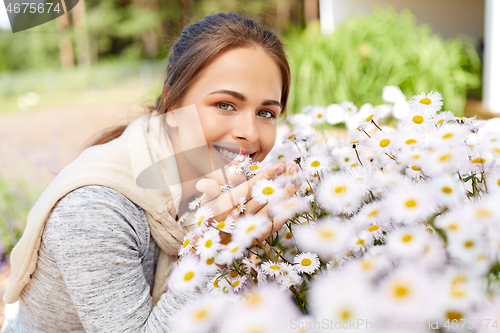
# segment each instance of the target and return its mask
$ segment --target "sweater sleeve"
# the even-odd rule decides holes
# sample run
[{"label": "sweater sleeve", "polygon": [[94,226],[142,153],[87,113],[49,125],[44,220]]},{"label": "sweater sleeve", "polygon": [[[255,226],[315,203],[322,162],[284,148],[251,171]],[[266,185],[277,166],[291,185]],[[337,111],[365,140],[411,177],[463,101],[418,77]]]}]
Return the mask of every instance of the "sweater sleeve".
[{"label": "sweater sleeve", "polygon": [[86,332],[171,332],[167,319],[186,301],[186,296],[169,291],[163,295],[157,305],[153,308],[150,296],[150,287],[146,280],[141,262],[147,251],[150,234],[148,223],[142,210],[121,194],[111,189],[100,186],[88,186],[74,191],[62,198],[54,208],[46,224],[43,236],[48,248],[53,255],[79,317]]}]

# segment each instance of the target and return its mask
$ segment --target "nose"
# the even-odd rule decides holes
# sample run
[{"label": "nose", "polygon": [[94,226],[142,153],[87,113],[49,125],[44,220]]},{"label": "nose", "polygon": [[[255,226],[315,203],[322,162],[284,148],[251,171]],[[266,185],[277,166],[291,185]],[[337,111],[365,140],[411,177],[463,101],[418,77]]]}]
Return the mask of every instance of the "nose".
[{"label": "nose", "polygon": [[255,113],[251,111],[240,112],[240,117],[236,117],[232,133],[233,137],[236,141],[243,141],[247,143],[252,143],[256,141],[259,137]]}]

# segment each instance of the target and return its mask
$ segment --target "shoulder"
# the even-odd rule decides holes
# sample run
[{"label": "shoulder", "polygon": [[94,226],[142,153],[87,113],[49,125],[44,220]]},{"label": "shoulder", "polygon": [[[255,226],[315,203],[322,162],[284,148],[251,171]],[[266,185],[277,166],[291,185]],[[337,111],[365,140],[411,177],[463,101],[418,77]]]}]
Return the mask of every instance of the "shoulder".
[{"label": "shoulder", "polygon": [[43,235],[44,240],[48,243],[59,243],[65,239],[71,239],[78,240],[77,237],[84,238],[89,241],[95,238],[104,239],[108,238],[109,240],[118,238],[127,243],[134,244],[140,248],[144,248],[149,243],[149,226],[143,210],[118,191],[104,186],[96,185],[89,185],[77,189],[65,195],[53,208],[46,223]]}]

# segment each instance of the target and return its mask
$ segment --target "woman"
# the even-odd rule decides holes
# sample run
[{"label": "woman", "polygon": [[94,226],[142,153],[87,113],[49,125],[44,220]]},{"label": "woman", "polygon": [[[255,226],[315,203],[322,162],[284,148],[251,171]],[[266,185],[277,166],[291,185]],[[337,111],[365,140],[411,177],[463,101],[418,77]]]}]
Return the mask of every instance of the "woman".
[{"label": "woman", "polygon": [[[249,154],[255,161],[262,161],[272,148],[276,137],[276,118],[284,113],[289,92],[290,72],[282,44],[273,33],[265,30],[252,20],[233,14],[210,15],[184,30],[170,53],[164,90],[153,113],[138,119],[127,127],[108,132],[64,169],[46,189],[31,211],[25,233],[11,254],[12,278],[3,300],[8,304],[2,332],[169,332],[168,318],[186,298],[167,289],[166,280],[188,227],[180,227],[176,220],[186,208],[189,199],[201,191],[206,193],[205,202],[221,194],[218,186],[224,184],[223,173],[215,168],[213,158],[210,163],[212,173],[206,174],[201,162],[188,153],[206,147],[210,158],[218,157],[226,165]],[[251,186],[257,179],[278,177],[281,173],[298,171],[295,166],[277,164],[267,168],[257,176],[233,190],[248,197],[246,214],[268,214],[268,207],[250,199]],[[215,218],[223,218],[235,205],[234,200],[227,199]],[[261,239],[280,228],[285,221],[270,221],[268,230]],[[292,196],[300,185],[286,186],[286,196]],[[239,146],[240,152],[230,155],[222,150]],[[145,150],[149,159],[137,158]],[[205,142],[200,146],[200,131]],[[169,174],[162,180],[158,175]],[[164,127],[168,134],[161,136]]]}]

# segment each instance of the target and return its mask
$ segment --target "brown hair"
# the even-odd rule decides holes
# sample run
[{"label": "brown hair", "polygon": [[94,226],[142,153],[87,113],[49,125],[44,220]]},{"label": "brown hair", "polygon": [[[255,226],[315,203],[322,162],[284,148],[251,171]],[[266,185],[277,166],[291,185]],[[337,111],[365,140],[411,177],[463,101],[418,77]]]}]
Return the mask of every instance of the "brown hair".
[{"label": "brown hair", "polygon": [[[279,65],[282,76],[282,90],[281,97],[282,111],[280,115],[286,116],[286,108],[290,87],[290,70],[283,44],[277,36],[272,32],[263,28],[254,20],[235,13],[221,13],[208,16],[185,29],[171,49],[169,56],[163,94],[157,98],[156,105],[149,110],[157,110],[160,114],[166,112],[169,107],[182,100],[190,85],[210,62],[215,57],[224,51],[235,48],[256,46],[262,48]],[[103,144],[120,136],[127,127],[123,125],[109,130],[101,134],[91,145]]]}]

